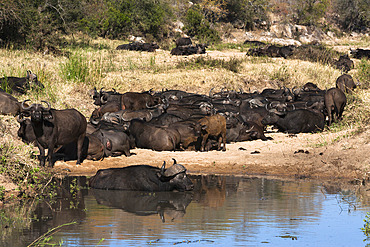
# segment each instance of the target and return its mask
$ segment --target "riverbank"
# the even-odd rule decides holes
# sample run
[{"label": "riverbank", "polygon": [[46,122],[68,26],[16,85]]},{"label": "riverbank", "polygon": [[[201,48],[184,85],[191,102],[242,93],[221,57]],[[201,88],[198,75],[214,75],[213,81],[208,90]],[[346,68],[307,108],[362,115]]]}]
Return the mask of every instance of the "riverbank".
[{"label": "riverbank", "polygon": [[335,133],[326,132],[311,134],[303,133],[293,136],[281,133],[272,132],[265,135],[274,138],[265,142],[260,140],[228,144],[226,152],[219,151],[201,152],[190,151],[160,152],[143,149],[131,149],[132,156],[128,157],[123,156],[106,158],[101,161],[95,161],[85,160],[80,166],[76,166],[75,161],[57,161],[54,167],[55,172],[69,176],[92,176],[100,169],[133,165],[146,164],[160,167],[165,160],[170,166],[173,158],[186,167],[189,174],[214,174],[246,176],[255,175],[273,176],[302,179],[336,180],[340,179],[345,180],[366,182],[369,176],[370,156],[370,128],[360,134],[354,135],[355,130],[346,130]]}]

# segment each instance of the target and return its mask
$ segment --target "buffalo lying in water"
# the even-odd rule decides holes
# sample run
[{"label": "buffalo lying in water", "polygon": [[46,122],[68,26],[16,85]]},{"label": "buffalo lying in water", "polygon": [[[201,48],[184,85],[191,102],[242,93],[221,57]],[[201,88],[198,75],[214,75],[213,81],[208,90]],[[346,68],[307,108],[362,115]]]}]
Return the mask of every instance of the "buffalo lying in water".
[{"label": "buffalo lying in water", "polygon": [[138,165],[121,168],[102,169],[97,171],[96,175],[91,178],[89,182],[90,187],[97,189],[118,190],[147,191],[171,191],[175,190],[180,191],[188,191],[193,189],[193,183],[187,176],[185,167],[179,164],[178,165],[174,159],[174,165],[165,170],[165,161],[161,168],[145,165]]}]

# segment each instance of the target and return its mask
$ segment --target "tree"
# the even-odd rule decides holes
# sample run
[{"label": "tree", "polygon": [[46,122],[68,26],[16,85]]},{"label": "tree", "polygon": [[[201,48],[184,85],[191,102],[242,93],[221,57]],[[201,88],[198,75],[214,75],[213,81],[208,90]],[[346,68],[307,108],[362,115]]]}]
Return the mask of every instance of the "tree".
[{"label": "tree", "polygon": [[334,5],[338,15],[338,22],[342,29],[346,31],[366,31],[370,26],[370,0],[335,0]]},{"label": "tree", "polygon": [[294,18],[297,24],[306,25],[317,25],[319,20],[324,17],[326,13],[329,6],[329,0],[297,0],[296,2],[295,9],[296,17]]}]

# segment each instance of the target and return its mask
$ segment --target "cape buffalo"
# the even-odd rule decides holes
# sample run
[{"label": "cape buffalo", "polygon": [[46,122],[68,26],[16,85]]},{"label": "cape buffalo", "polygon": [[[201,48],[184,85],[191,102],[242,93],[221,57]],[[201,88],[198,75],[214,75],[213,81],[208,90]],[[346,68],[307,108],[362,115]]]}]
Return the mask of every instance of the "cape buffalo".
[{"label": "cape buffalo", "polygon": [[20,102],[14,97],[6,92],[0,91],[0,114],[7,114],[14,115],[18,114],[21,110]]},{"label": "cape buffalo", "polygon": [[26,76],[27,77],[6,77],[0,78],[0,86],[3,90],[18,94],[23,94],[29,89],[33,87],[45,88],[44,87],[42,83],[41,83],[37,80],[37,76],[30,71],[28,69]]},{"label": "cape buffalo", "polygon": [[282,132],[292,133],[294,134],[301,133],[314,132],[319,130],[323,130],[325,123],[325,119],[323,114],[317,111],[313,111],[304,109],[298,109],[288,112],[282,113],[275,111],[270,111],[269,114],[261,121],[265,125],[274,125]]},{"label": "cape buffalo", "polygon": [[145,165],[138,165],[119,168],[101,169],[90,179],[89,186],[96,189],[117,190],[147,191],[171,191],[175,190],[180,191],[188,191],[193,189],[193,183],[187,176],[185,167],[179,164],[174,163],[169,169],[165,169],[165,161],[161,168]]},{"label": "cape buffalo", "polygon": [[129,132],[131,136],[135,139],[136,147],[141,148],[147,148],[158,151],[174,151],[179,144],[180,140],[180,134],[174,129],[169,128],[164,126],[158,127],[160,126],[154,126],[145,122],[145,121],[133,119],[135,120],[132,120],[129,128]]},{"label": "cape buffalo", "polygon": [[77,164],[82,163],[82,149],[83,143],[86,133],[87,122],[85,117],[81,113],[74,109],[69,109],[61,110],[51,109],[50,102],[42,101],[48,105],[47,109],[41,104],[32,104],[31,106],[25,107],[25,102],[30,100],[24,100],[21,105],[24,115],[29,115],[31,118],[31,123],[36,139],[36,143],[40,152],[40,165],[45,166],[45,149],[48,149],[48,155],[49,166],[52,166],[52,156],[54,149],[59,145],[65,145],[73,142],[77,142]]},{"label": "cape buffalo", "polygon": [[347,74],[343,74],[337,78],[336,83],[336,88],[338,88],[343,91],[341,92],[347,93],[351,93],[357,86],[357,85],[354,81],[351,75]]},{"label": "cape buffalo", "polygon": [[204,151],[206,143],[206,142],[209,136],[214,136],[212,137],[218,138],[218,150],[222,149],[221,148],[221,141],[223,144],[222,151],[226,151],[226,121],[225,117],[218,114],[214,114],[216,115],[206,116],[199,120],[195,126],[196,134],[200,136],[201,136],[202,140],[201,144],[200,151]]},{"label": "cape buffalo", "polygon": [[329,119],[328,124],[330,126],[333,120],[340,120],[342,116],[346,102],[346,97],[344,93],[338,88],[332,88],[328,90],[327,91],[324,98],[325,105]]}]

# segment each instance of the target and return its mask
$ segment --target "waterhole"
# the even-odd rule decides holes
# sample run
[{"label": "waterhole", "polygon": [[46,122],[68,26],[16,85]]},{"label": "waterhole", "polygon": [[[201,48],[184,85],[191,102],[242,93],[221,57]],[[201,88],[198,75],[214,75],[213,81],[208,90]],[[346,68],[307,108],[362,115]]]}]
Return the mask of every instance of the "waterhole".
[{"label": "waterhole", "polygon": [[[361,190],[355,187],[304,181],[284,181],[262,178],[254,178],[223,176],[191,176],[196,188],[191,192],[152,192],[111,191],[86,189],[86,177],[66,178],[61,181],[57,196],[52,200],[38,202],[28,224],[18,225],[14,223],[2,224],[0,246],[26,246],[38,239],[42,239],[43,243],[65,246],[174,246],[290,246],[364,246],[369,242],[363,241],[366,237],[362,231],[366,212],[370,210],[369,201],[365,192],[361,194]],[[38,238],[49,231],[48,238]]]}]

